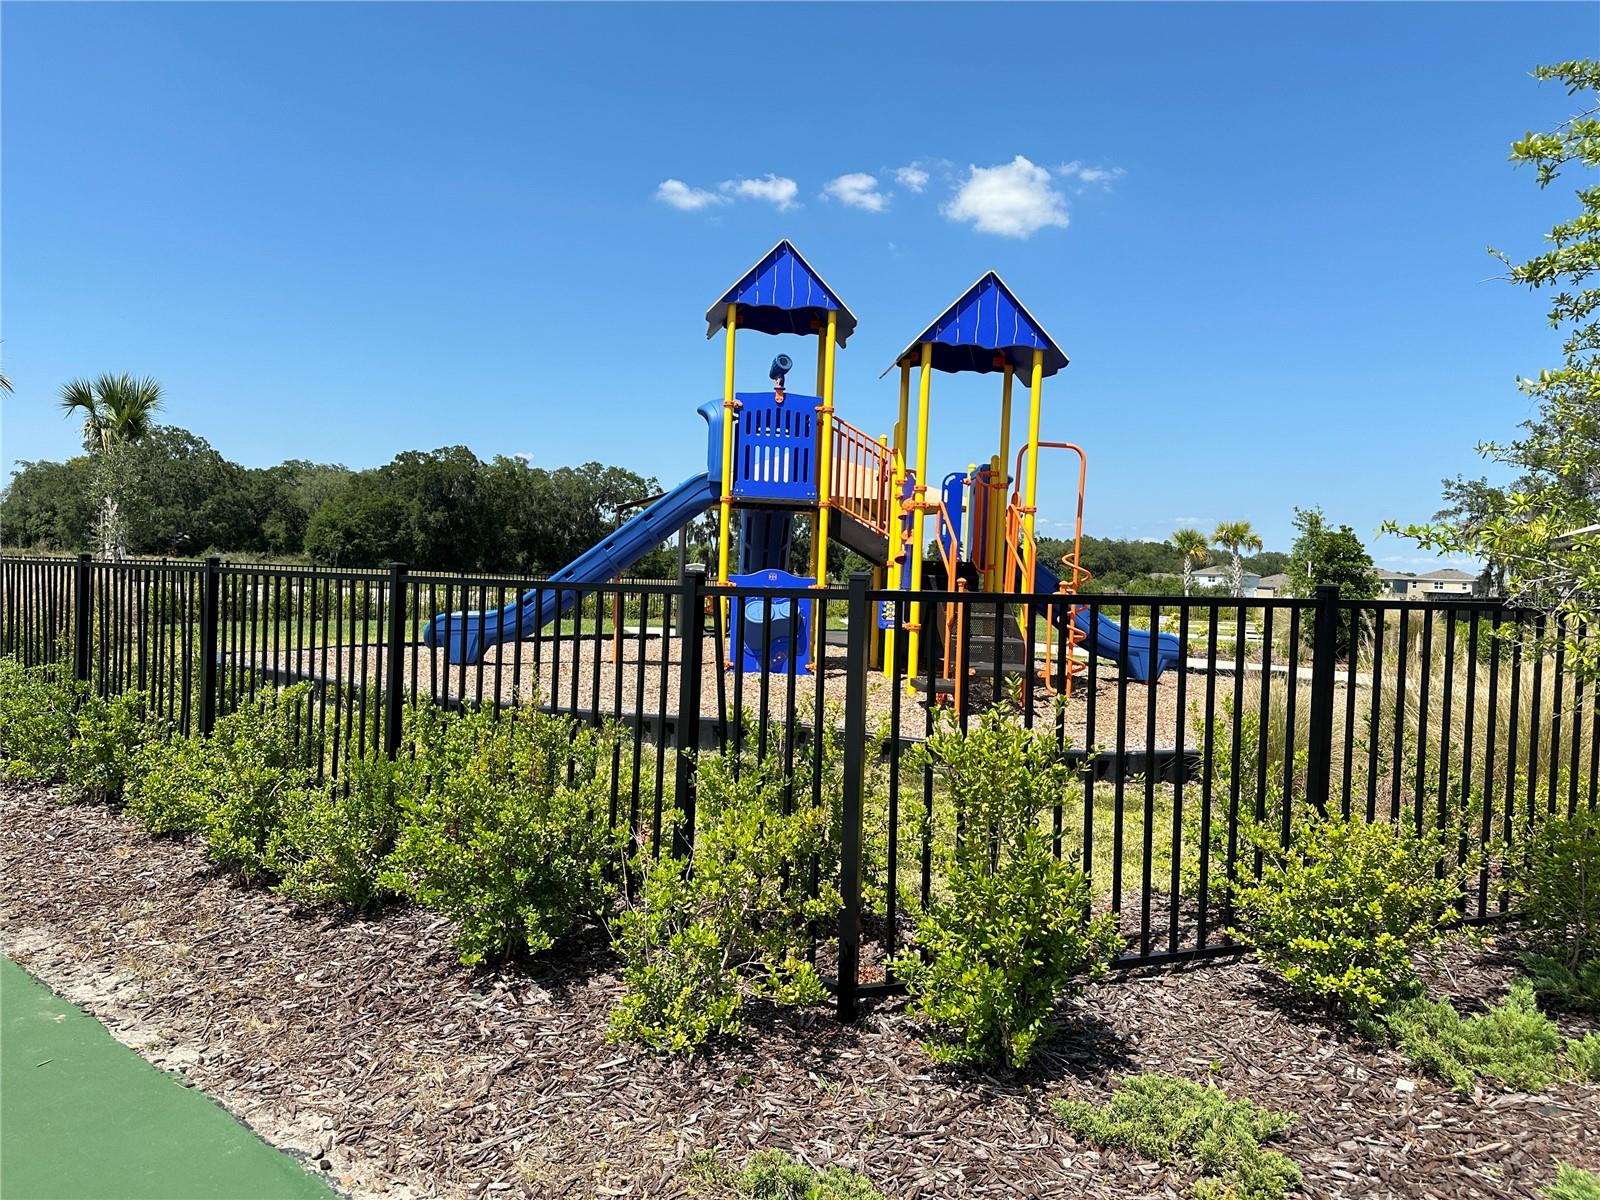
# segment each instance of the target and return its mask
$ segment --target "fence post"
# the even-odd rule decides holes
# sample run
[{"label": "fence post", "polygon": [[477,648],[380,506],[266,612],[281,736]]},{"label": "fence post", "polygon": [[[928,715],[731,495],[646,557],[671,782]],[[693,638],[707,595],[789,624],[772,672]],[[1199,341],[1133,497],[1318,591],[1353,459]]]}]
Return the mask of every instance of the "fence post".
[{"label": "fence post", "polygon": [[384,716],[384,753],[390,760],[397,756],[401,745],[404,704],[402,658],[405,636],[408,565],[402,562],[391,562],[390,567],[388,624],[385,655],[386,681]]},{"label": "fence post", "polygon": [[1306,798],[1323,816],[1327,816],[1331,785],[1331,771],[1333,748],[1334,692],[1337,651],[1337,635],[1339,587],[1333,584],[1320,584],[1315,589],[1309,729],[1307,740]]},{"label": "fence post", "polygon": [[201,641],[199,731],[203,735],[209,735],[215,726],[218,683],[218,654],[220,615],[220,558],[215,556],[205,558],[200,626]]},{"label": "fence post", "polygon": [[74,679],[87,684],[91,679],[92,647],[92,607],[93,577],[92,556],[81,552],[77,559],[74,586]]},{"label": "fence post", "polygon": [[703,646],[703,615],[705,584],[705,565],[694,564],[687,567],[681,576],[676,626],[680,642],[680,661],[675,743],[677,750],[675,798],[681,816],[673,837],[673,854],[686,857],[693,848],[695,817],[695,764],[700,742]]},{"label": "fence post", "polygon": [[865,748],[867,727],[866,704],[869,641],[874,614],[868,599],[869,574],[859,571],[852,574],[848,583],[847,622],[846,685],[844,709],[840,888],[842,901],[839,922],[837,1013],[839,1021],[854,1021],[858,1009],[861,896],[861,854]]}]

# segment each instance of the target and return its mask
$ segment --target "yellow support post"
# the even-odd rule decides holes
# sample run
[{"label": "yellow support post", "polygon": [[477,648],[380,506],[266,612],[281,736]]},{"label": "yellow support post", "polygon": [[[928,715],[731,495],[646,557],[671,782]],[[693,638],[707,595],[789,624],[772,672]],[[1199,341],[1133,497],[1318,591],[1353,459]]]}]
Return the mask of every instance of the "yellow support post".
[{"label": "yellow support post", "polygon": [[818,499],[818,512],[813,551],[813,572],[819,587],[826,587],[826,574],[831,497],[832,425],[837,310],[829,310],[824,334],[825,346],[823,383],[819,408]]},{"label": "yellow support post", "polygon": [[828,343],[823,333],[821,323],[817,322],[817,326],[819,339],[817,349],[816,380],[816,394],[820,397],[824,394],[825,386],[826,355]]},{"label": "yellow support post", "polygon": [[976,542],[974,524],[977,515],[976,490],[978,483],[978,468],[976,463],[969,463],[964,494],[963,512],[953,518],[960,530],[961,546],[969,561]]},{"label": "yellow support post", "polygon": [[1026,552],[1025,563],[1026,567],[1025,590],[1033,591],[1037,556],[1036,535],[1036,494],[1038,467],[1040,413],[1043,372],[1043,349],[1034,349],[1032,356],[1030,392],[1029,435],[1023,513]]},{"label": "yellow support post", "polygon": [[722,432],[721,463],[722,476],[719,521],[718,582],[725,585],[729,576],[729,538],[732,504],[732,481],[736,430],[735,369],[735,352],[737,304],[728,304],[726,324],[724,387],[724,416]]},{"label": "yellow support post", "polygon": [[1001,420],[998,462],[1000,467],[998,497],[998,503],[993,505],[992,517],[993,539],[992,544],[996,553],[991,553],[990,589],[997,592],[1002,589],[1005,570],[1006,511],[1009,500],[1010,434],[1014,367],[1008,360],[1003,369]]},{"label": "yellow support post", "polygon": [[915,477],[911,544],[908,549],[911,565],[910,589],[912,593],[908,624],[908,675],[916,672],[919,663],[922,605],[914,598],[921,589],[923,557],[924,508],[927,487],[926,482],[927,439],[931,380],[931,343],[921,344]]},{"label": "yellow support post", "polygon": [[[738,404],[735,398],[735,349],[738,305],[730,303],[727,308],[725,338],[724,411],[722,434],[721,463],[722,476],[719,515],[718,562],[718,583],[726,586],[729,576],[730,539],[732,504],[732,481]],[[699,615],[683,614],[684,621],[699,621]],[[725,599],[722,603],[726,629],[727,607]]]},{"label": "yellow support post", "polygon": [[[899,591],[902,585],[903,566],[897,553],[901,549],[900,540],[901,518],[899,506],[905,475],[905,458],[909,413],[910,363],[908,359],[901,362],[898,417],[894,428],[891,491],[891,523],[888,544],[888,590]],[[897,628],[891,622],[885,638],[884,675],[890,678],[893,673]]]}]

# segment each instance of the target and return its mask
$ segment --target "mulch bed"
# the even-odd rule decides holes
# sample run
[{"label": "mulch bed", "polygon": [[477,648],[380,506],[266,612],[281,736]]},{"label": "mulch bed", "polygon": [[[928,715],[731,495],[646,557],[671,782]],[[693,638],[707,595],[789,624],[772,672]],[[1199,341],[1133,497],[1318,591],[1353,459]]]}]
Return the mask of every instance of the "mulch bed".
[{"label": "mulch bed", "polygon": [[[737,1162],[750,1148],[781,1147],[814,1164],[836,1163],[865,1172],[888,1197],[1165,1197],[1182,1195],[1185,1177],[1127,1153],[1081,1145],[1054,1124],[1047,1102],[1056,1095],[1102,1100],[1119,1074],[1159,1070],[1218,1082],[1232,1094],[1300,1116],[1279,1144],[1304,1170],[1308,1197],[1530,1197],[1553,1176],[1555,1158],[1600,1169],[1600,1086],[1568,1083],[1539,1096],[1488,1092],[1464,1099],[1289,1000],[1265,973],[1247,961],[1125,976],[1102,984],[1062,1013],[1063,1032],[1026,1073],[989,1073],[933,1067],[899,1003],[882,1004],[849,1028],[824,1011],[754,1013],[749,1036],[690,1059],[659,1058],[603,1040],[604,1015],[621,991],[615,963],[598,934],[579,938],[553,962],[475,973],[457,964],[446,922],[412,907],[345,922],[299,914],[267,892],[240,888],[208,870],[193,845],[149,839],[131,819],[97,807],[60,807],[46,789],[0,791],[0,949],[156,1062],[183,1076],[356,1197],[676,1197],[696,1194],[681,1169],[692,1150],[713,1145]],[[1465,942],[1453,948],[1435,988],[1469,1004],[1499,996],[1513,972],[1510,956]]]}]

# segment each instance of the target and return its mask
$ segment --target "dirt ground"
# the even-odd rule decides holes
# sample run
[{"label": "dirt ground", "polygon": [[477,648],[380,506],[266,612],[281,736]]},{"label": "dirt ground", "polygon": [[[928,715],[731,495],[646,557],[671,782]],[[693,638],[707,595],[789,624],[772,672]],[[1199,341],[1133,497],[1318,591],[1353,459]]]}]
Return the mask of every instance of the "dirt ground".
[{"label": "dirt ground", "polygon": [[[1047,1103],[1056,1096],[1103,1100],[1120,1074],[1159,1070],[1217,1082],[1232,1094],[1299,1115],[1277,1144],[1303,1169],[1307,1197],[1528,1198],[1553,1177],[1555,1159],[1600,1169],[1600,1085],[1566,1083],[1539,1096],[1488,1092],[1465,1098],[1410,1071],[1399,1057],[1297,1007],[1262,970],[1245,961],[1111,978],[1062,1011],[1060,1035],[1026,1073],[989,1073],[932,1066],[899,1002],[882,1002],[846,1028],[827,1011],[755,1012],[749,1036],[688,1059],[659,1058],[603,1039],[604,1014],[621,992],[614,959],[595,933],[528,967],[472,973],[457,964],[443,919],[403,906],[352,922],[300,915],[268,892],[244,890],[208,871],[194,845],[149,839],[133,821],[100,807],[60,807],[47,789],[0,792],[0,950],[159,1064],[175,1071],[356,1197],[675,1197],[695,1194],[681,1168],[691,1151],[713,1145],[737,1159],[752,1148],[780,1147],[809,1162],[860,1169],[889,1197],[1177,1197],[1189,1179],[1156,1163],[1078,1143],[1052,1121]],[[1499,995],[1511,975],[1509,948],[1460,943],[1433,986],[1469,1006]]]},{"label": "dirt ground", "polygon": [[[444,652],[419,644],[404,646],[400,669],[407,691],[432,698],[508,704],[538,696],[561,706],[625,718],[635,713],[678,713],[681,639],[629,637],[616,648],[608,638],[566,636],[494,647],[481,665],[449,665]],[[1185,671],[1181,709],[1177,671],[1165,672],[1153,689],[1131,680],[1122,688],[1113,664],[1101,661],[1094,677],[1094,743],[1112,746],[1120,726],[1130,749],[1197,746],[1209,677],[1203,670]],[[774,672],[764,686],[759,673],[719,670],[719,645],[707,637],[702,650],[701,713],[705,718],[733,713],[737,693],[743,713],[754,720],[763,711],[778,720],[790,705],[791,676]],[[245,653],[234,660],[244,666],[297,678],[340,679],[373,684],[384,677],[383,651],[375,645],[342,645],[311,649]],[[825,705],[843,706],[847,667],[842,646],[830,645],[822,671],[792,677],[793,705],[805,722],[812,719],[819,680]],[[1089,678],[1077,677],[1066,711],[1066,733],[1075,747],[1089,745]],[[879,670],[868,675],[867,702],[869,725],[887,728],[894,714],[894,684]],[[1227,670],[1214,676],[1214,711],[1221,716],[1224,702],[1237,695],[1245,706],[1259,703],[1259,671],[1239,680]],[[898,717],[901,734],[920,738],[927,720],[922,693],[902,687]],[[1034,694],[1036,718],[1041,724],[1052,721],[1052,694],[1041,685]],[[974,704],[980,706],[993,685],[982,677],[972,684]],[[1299,705],[1309,704],[1309,681],[1295,680]],[[1283,695],[1290,682],[1279,674],[1269,686]],[[1155,707],[1155,724],[1148,723],[1151,702]]]}]

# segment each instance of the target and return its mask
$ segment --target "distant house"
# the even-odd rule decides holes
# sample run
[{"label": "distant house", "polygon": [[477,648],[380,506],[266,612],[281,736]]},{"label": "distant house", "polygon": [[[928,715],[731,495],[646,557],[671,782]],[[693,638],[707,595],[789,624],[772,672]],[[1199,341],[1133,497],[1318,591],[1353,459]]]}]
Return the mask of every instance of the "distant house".
[{"label": "distant house", "polygon": [[[1196,568],[1193,574],[1193,583],[1197,588],[1212,588],[1219,587],[1231,589],[1232,585],[1231,568],[1226,564],[1214,565]],[[1262,578],[1259,574],[1246,569],[1242,577],[1242,591],[1245,596],[1253,595]]]},{"label": "distant house", "polygon": [[1446,568],[1424,574],[1381,571],[1376,572],[1380,582],[1379,596],[1386,599],[1437,600],[1468,598],[1481,593],[1479,577],[1453,568]]},{"label": "distant house", "polygon": [[1282,596],[1287,594],[1288,578],[1286,574],[1278,573],[1259,578],[1251,594],[1256,597],[1263,598]]},{"label": "distant house", "polygon": [[1478,592],[1478,577],[1456,569],[1446,568],[1418,576],[1411,582],[1410,599],[1446,599],[1471,597]]}]

